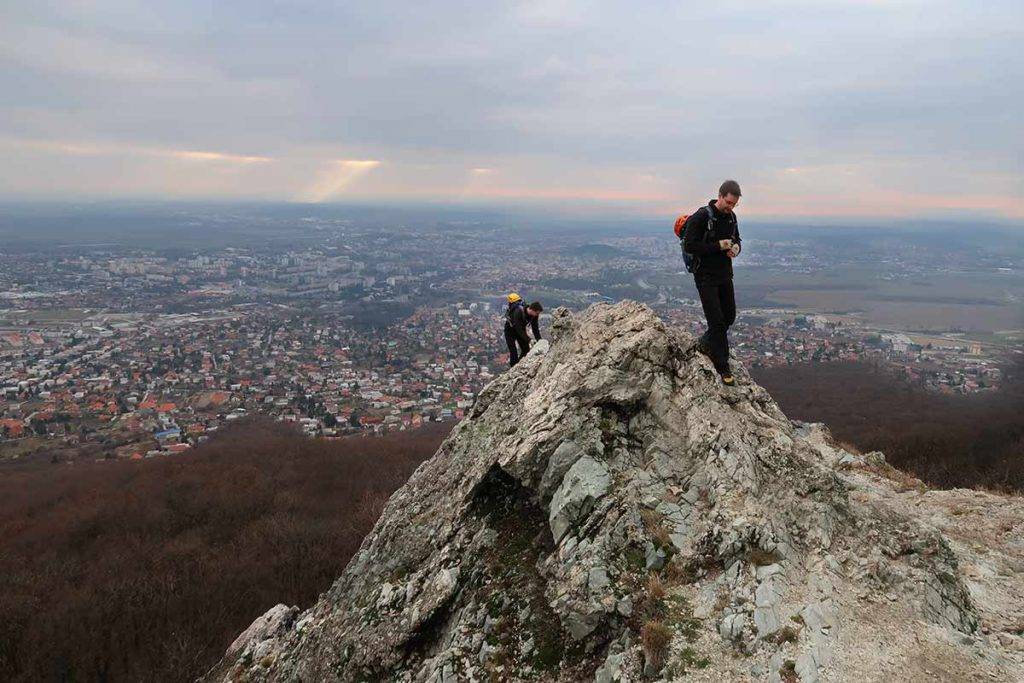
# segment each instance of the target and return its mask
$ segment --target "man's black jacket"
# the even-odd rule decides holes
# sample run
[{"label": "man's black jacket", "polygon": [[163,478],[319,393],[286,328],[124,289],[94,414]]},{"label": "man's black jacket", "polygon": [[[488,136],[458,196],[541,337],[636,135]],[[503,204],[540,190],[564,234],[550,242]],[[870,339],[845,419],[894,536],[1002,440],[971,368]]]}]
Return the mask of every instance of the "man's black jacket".
[{"label": "man's black jacket", "polygon": [[[715,207],[715,200],[711,200],[708,205],[697,210],[687,220],[684,227],[684,250],[695,256],[698,262],[694,274],[695,280],[700,283],[721,283],[733,278],[732,260],[719,246],[719,240],[732,239],[734,243],[741,243],[735,213],[726,213],[718,211]],[[707,229],[709,216],[713,212],[715,217],[714,230],[709,233]]]},{"label": "man's black jacket", "polygon": [[534,339],[540,340],[541,336],[539,328],[539,316],[534,317],[530,316],[526,313],[526,307],[522,305],[515,305],[510,307],[506,314],[506,328],[511,328],[517,339],[526,345],[529,346],[529,338],[526,331],[527,324],[531,325]]}]

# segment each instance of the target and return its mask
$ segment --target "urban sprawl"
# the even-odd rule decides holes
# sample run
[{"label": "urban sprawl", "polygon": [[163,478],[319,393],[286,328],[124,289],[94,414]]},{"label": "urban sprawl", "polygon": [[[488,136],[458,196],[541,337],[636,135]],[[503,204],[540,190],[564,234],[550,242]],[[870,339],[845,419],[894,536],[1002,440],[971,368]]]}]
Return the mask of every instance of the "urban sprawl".
[{"label": "urban sprawl", "polygon": [[[482,388],[508,365],[501,332],[505,293],[510,291],[571,308],[628,296],[649,303],[668,323],[699,334],[704,321],[671,237],[637,235],[591,240],[540,234],[522,249],[504,249],[493,229],[472,224],[409,228],[360,227],[349,220],[309,219],[295,228],[294,241],[309,246],[287,248],[241,246],[169,251],[99,245],[0,254],[0,440],[9,453],[52,446],[91,448],[98,458],[137,458],[186,452],[232,421],[256,414],[294,423],[308,434],[330,437],[416,428],[427,422],[461,418]],[[748,368],[800,362],[871,361],[900,373],[916,385],[938,392],[969,393],[997,388],[1002,378],[999,351],[950,335],[924,335],[872,328],[854,315],[826,314],[776,307],[745,308],[731,334],[735,354]],[[813,268],[820,255],[794,256],[777,245],[765,245],[755,263],[762,267]],[[747,244],[746,254],[757,253],[757,244]]]}]

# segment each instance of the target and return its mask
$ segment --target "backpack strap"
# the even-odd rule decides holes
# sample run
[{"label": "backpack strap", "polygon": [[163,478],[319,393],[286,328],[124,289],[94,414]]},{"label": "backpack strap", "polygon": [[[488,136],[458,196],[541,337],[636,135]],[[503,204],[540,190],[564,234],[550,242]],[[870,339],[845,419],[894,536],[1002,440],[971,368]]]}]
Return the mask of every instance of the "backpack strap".
[{"label": "backpack strap", "polygon": [[[686,261],[688,271],[695,274],[698,272],[701,266],[701,259],[699,255],[695,254],[688,254],[685,250],[685,246],[683,246],[683,240],[680,242],[683,252],[684,261]],[[708,237],[713,231],[713,226],[714,216],[707,204],[702,207],[697,209],[691,217],[695,216],[702,208],[707,215],[707,219],[704,233],[701,238],[705,245],[708,241]]]},{"label": "backpack strap", "polygon": [[[709,206],[705,206],[708,215],[707,230],[705,237],[713,231],[716,218],[715,213]],[[728,219],[732,227],[731,239],[735,239],[738,229],[738,223],[735,214],[731,213]]]},{"label": "backpack strap", "polygon": [[706,224],[706,228],[704,236],[704,242],[706,243],[710,235],[714,234],[716,217],[710,206],[706,205],[703,207],[708,217]]},{"label": "backpack strap", "polygon": [[517,301],[509,303],[505,314],[505,318],[507,323],[512,324],[513,320],[513,311],[518,307],[522,307],[525,305],[522,300]]},{"label": "backpack strap", "polygon": [[741,246],[736,240],[737,235],[738,231],[738,221],[735,214],[731,212],[729,216],[729,220],[732,228],[730,239],[733,241],[734,245],[737,249],[737,255],[741,250]]}]

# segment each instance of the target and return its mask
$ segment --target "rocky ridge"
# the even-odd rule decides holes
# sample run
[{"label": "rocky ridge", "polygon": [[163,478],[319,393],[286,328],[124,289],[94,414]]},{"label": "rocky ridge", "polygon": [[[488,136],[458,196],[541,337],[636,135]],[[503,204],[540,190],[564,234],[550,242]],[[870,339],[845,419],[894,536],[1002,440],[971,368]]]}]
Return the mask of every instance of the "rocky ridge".
[{"label": "rocky ridge", "polygon": [[792,423],[736,363],[737,387],[725,388],[689,336],[667,327],[643,304],[595,305],[576,316],[561,308],[552,315],[551,338],[483,390],[470,414],[394,496],[339,580],[306,612],[278,604],[238,638],[206,680],[372,680],[429,681],[495,680],[606,681],[672,680],[741,681],[1024,680],[1024,501],[973,491],[932,491],[889,467],[880,453],[862,455],[841,449],[821,425]]}]

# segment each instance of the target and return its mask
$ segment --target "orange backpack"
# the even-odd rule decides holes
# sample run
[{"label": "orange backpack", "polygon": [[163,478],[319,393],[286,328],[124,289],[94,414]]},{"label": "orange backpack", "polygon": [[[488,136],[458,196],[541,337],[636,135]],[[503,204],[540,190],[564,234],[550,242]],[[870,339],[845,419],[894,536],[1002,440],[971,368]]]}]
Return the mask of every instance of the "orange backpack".
[{"label": "orange backpack", "polygon": [[674,233],[679,240],[683,239],[683,228],[686,222],[690,215],[684,213],[679,216],[676,220],[674,226]]}]

